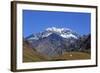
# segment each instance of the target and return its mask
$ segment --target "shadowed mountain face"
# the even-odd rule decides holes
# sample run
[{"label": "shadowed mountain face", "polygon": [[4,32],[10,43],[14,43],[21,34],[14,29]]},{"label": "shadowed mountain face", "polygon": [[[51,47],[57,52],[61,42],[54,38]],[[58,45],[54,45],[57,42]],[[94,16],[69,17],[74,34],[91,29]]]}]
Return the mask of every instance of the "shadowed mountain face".
[{"label": "shadowed mountain face", "polygon": [[91,53],[90,50],[91,52],[91,35],[89,33],[88,35],[81,37],[80,50],[84,52]]},{"label": "shadowed mountain face", "polygon": [[25,38],[25,42],[26,40],[32,48],[34,48],[35,51],[39,53],[50,57],[59,56],[67,52],[80,51],[85,51],[87,48],[90,52],[90,41],[91,43],[90,35],[81,36],[77,34],[78,33],[72,31],[72,30],[65,28],[59,28],[51,27],[53,28],[48,28],[43,32],[35,34],[33,34]]}]

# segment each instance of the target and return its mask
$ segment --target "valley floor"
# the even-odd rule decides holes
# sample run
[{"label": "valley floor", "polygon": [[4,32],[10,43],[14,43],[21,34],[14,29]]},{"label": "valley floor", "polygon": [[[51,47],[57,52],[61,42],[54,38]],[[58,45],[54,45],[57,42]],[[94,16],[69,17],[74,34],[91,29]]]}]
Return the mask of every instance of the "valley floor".
[{"label": "valley floor", "polygon": [[81,52],[67,52],[62,55],[61,55],[53,58],[56,60],[76,60],[89,59],[91,58],[91,55],[89,53]]}]

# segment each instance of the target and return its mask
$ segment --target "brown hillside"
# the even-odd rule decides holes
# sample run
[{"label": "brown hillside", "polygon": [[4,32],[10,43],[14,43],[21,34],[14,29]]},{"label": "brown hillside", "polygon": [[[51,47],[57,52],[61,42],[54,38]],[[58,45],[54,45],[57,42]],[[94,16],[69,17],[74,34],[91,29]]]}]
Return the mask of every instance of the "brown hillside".
[{"label": "brown hillside", "polygon": [[37,52],[33,49],[25,42],[24,41],[23,48],[23,62],[31,62],[42,61],[50,59],[49,58],[45,56],[44,56]]}]

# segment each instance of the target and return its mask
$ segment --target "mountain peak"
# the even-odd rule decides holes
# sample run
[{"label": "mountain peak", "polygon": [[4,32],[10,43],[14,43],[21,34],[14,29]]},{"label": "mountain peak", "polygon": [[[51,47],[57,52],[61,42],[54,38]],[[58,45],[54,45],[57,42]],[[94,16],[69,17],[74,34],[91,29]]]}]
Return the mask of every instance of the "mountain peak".
[{"label": "mountain peak", "polygon": [[46,30],[40,33],[34,34],[31,35],[33,36],[29,36],[28,40],[38,40],[42,38],[47,37],[54,33],[58,35],[63,38],[69,39],[70,38],[78,39],[79,37],[79,35],[70,29],[68,28],[59,28],[55,27],[51,27],[46,29],[44,29]]},{"label": "mountain peak", "polygon": [[[68,28],[61,28],[53,27],[49,27],[51,28],[47,28],[45,32],[49,33],[49,35],[53,33],[55,33],[59,35],[64,38],[68,38],[72,37],[76,39],[78,38],[78,34],[77,34],[70,29]],[[48,36],[46,33],[46,38]]]}]

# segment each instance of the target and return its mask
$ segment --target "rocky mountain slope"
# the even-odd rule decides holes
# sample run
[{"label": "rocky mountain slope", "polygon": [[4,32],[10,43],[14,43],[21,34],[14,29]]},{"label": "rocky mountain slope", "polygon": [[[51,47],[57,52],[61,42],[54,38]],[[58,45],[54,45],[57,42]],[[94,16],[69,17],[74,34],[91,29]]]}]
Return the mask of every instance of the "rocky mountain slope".
[{"label": "rocky mountain slope", "polygon": [[35,51],[41,54],[42,54],[46,55],[50,57],[59,56],[65,53],[65,52],[78,51],[82,51],[87,52],[86,50],[87,48],[89,53],[90,49],[90,41],[91,39],[90,34],[83,36],[81,36],[77,33],[68,28],[62,28],[50,27],[52,28],[48,28],[42,32],[35,34],[29,35],[29,36],[25,38],[25,42],[26,41],[30,44],[32,48],[34,48]]}]

